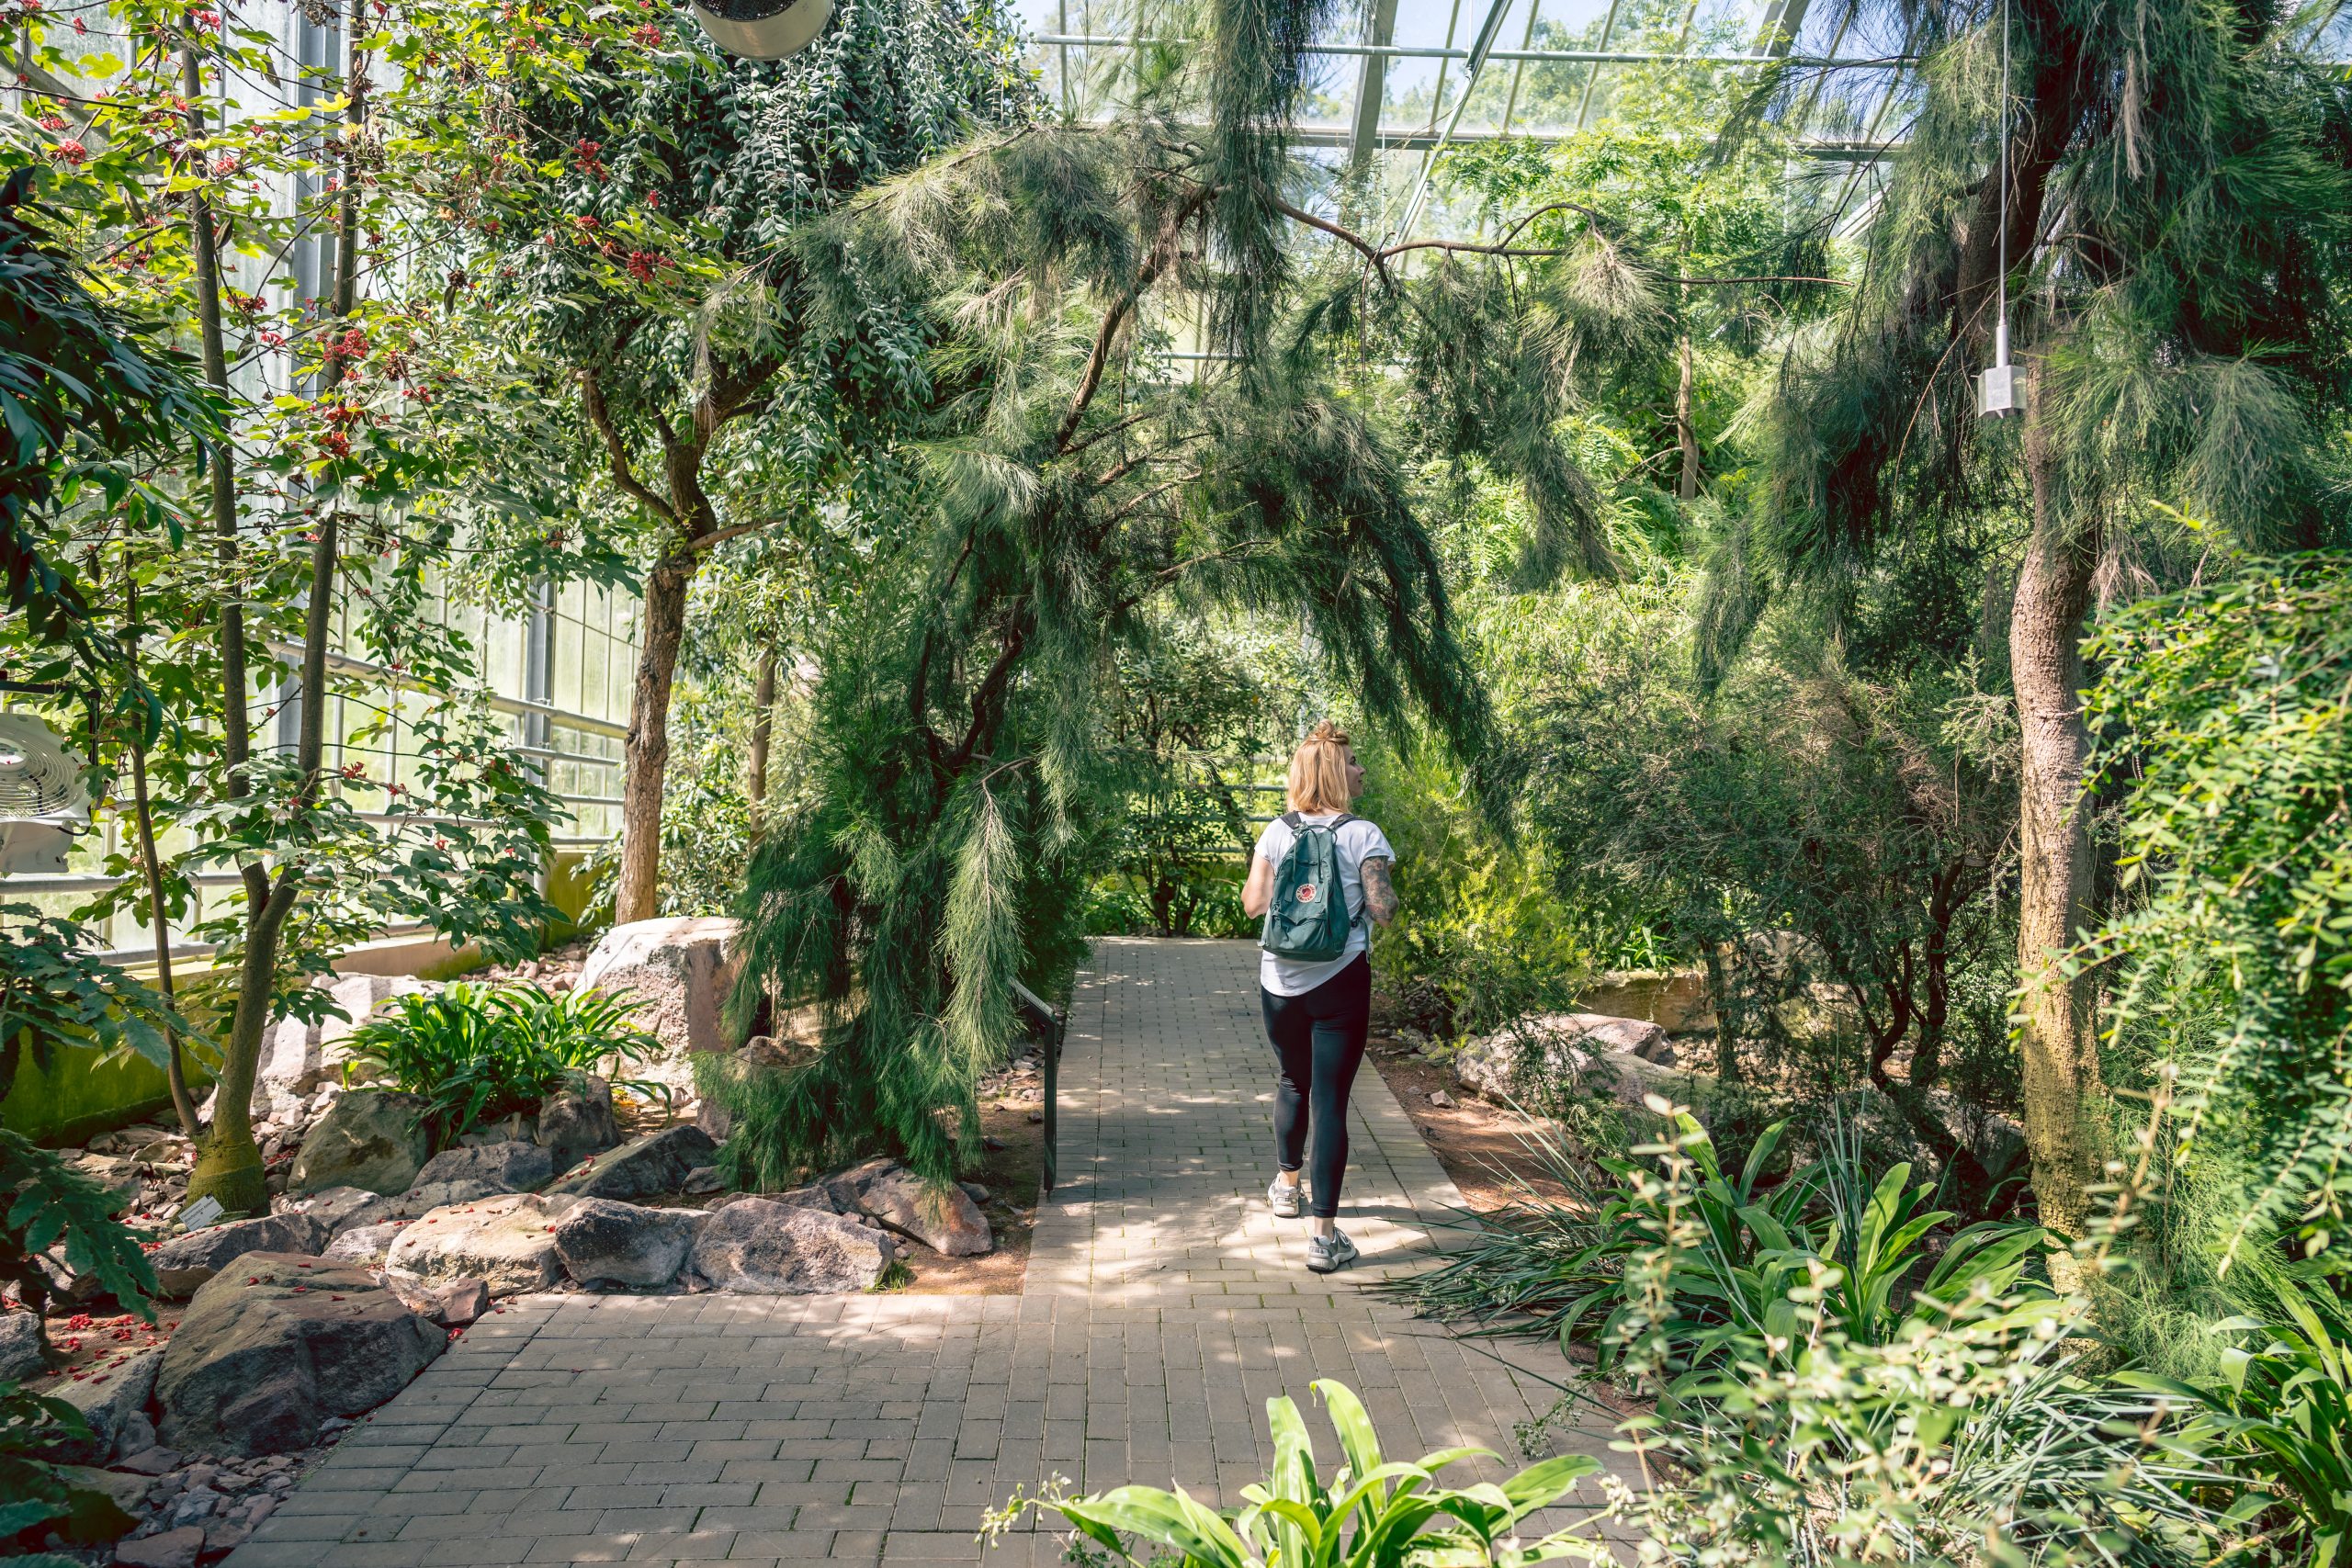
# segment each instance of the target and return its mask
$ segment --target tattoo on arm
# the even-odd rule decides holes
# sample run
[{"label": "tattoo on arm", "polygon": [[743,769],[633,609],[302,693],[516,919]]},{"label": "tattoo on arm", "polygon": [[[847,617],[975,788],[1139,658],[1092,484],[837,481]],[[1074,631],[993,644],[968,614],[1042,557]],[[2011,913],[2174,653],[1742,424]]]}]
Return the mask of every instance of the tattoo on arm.
[{"label": "tattoo on arm", "polygon": [[1361,871],[1366,910],[1376,924],[1386,926],[1392,922],[1398,911],[1398,900],[1391,880],[1392,862],[1386,856],[1364,860]]}]

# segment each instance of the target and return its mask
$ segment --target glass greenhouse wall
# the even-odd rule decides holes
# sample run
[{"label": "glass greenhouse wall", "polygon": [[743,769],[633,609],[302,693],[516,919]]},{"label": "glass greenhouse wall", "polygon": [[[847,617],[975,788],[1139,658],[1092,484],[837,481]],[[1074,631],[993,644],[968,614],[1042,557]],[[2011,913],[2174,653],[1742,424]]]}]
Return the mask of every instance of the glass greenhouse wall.
[{"label": "glass greenhouse wall", "polygon": [[[576,858],[618,833],[621,761],[639,630],[639,604],[634,593],[582,583],[541,586],[537,603],[519,615],[486,610],[435,580],[424,615],[469,643],[481,691],[514,744],[571,815],[555,836],[559,854]],[[413,746],[402,719],[423,705],[400,671],[366,657],[356,599],[345,599],[333,637],[323,768],[363,817],[383,784],[411,785],[416,779]],[[332,9],[264,0],[238,9],[238,27],[273,33],[283,66],[279,81],[236,75],[238,107],[249,114],[314,105],[334,97],[319,83],[340,68],[342,28]],[[131,833],[128,821],[101,804],[62,874],[0,875],[0,898],[62,914],[116,881],[104,868],[128,852]],[[297,238],[280,258],[223,254],[229,288],[281,304],[315,307],[334,276],[334,235],[323,220]],[[293,750],[301,720],[303,696],[296,685],[260,683],[253,693],[256,741]],[[288,350],[252,354],[231,369],[240,392],[255,399],[296,389]],[[124,913],[95,923],[114,956],[152,960],[154,942],[144,922]],[[277,212],[320,211],[325,171],[286,177],[273,196]],[[197,876],[200,903],[185,922],[190,928],[220,912],[211,903],[236,885],[236,874],[223,869]],[[119,46],[102,23],[80,34],[55,33],[51,40],[70,51],[96,56]],[[15,97],[55,90],[43,72],[18,77]],[[208,951],[175,929],[174,952],[192,955]],[[279,645],[269,651],[282,664],[299,660],[299,649]],[[158,846],[166,856],[182,847],[172,834]],[[345,783],[355,771],[369,782],[364,789]],[[281,672],[265,668],[264,683]]]}]

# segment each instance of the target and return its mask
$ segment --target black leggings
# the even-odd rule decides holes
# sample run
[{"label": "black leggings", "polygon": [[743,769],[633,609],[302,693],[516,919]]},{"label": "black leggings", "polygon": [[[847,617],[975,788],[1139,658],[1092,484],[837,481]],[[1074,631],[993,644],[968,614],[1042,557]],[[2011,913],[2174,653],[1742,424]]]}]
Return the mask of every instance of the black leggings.
[{"label": "black leggings", "polygon": [[1284,1171],[1300,1170],[1311,1120],[1314,1136],[1310,1214],[1319,1218],[1335,1218],[1349,1151],[1347,1108],[1351,1086],[1365,1052],[1369,1019],[1370,973],[1367,958],[1360,954],[1330,980],[1301,995],[1285,997],[1261,989],[1265,1030],[1278,1057],[1278,1075],[1274,1118],[1278,1166]]}]

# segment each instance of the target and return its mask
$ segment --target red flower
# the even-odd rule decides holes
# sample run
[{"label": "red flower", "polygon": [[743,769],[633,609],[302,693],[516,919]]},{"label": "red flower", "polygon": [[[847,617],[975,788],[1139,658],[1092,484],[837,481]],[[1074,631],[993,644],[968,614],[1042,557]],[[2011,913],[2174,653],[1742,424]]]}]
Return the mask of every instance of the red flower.
[{"label": "red flower", "polygon": [[68,139],[54,144],[50,151],[52,157],[73,165],[79,166],[86,161],[88,156],[87,149],[79,141]]},{"label": "red flower", "polygon": [[348,457],[351,450],[349,436],[339,431],[329,431],[319,436],[319,446],[329,455],[337,458]]},{"label": "red flower", "polygon": [[641,46],[648,49],[658,48],[663,41],[662,30],[656,25],[649,23],[633,29],[630,37]]}]

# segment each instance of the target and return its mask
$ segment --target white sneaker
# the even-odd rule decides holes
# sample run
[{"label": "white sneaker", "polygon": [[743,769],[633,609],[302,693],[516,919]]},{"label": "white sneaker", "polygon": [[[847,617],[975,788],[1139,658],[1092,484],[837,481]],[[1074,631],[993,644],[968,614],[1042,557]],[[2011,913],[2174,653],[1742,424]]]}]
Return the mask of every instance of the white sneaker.
[{"label": "white sneaker", "polygon": [[1303,1182],[1283,1182],[1277,1178],[1267,1189],[1267,1198],[1274,1216],[1284,1218],[1298,1218],[1302,1213]]},{"label": "white sneaker", "polygon": [[1325,1274],[1334,1271],[1355,1260],[1360,1256],[1357,1247],[1345,1235],[1336,1229],[1330,1236],[1312,1235],[1308,1240],[1307,1267],[1311,1272]]}]

